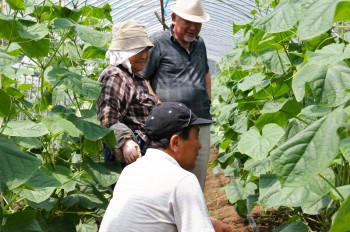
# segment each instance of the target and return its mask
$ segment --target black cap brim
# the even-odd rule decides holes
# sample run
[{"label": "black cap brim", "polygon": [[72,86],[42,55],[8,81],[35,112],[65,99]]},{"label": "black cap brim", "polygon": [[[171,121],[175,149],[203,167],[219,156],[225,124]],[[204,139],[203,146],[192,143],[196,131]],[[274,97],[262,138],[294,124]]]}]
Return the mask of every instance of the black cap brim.
[{"label": "black cap brim", "polygon": [[196,118],[193,122],[190,123],[190,125],[209,125],[213,123],[214,121],[207,119],[200,118]]}]

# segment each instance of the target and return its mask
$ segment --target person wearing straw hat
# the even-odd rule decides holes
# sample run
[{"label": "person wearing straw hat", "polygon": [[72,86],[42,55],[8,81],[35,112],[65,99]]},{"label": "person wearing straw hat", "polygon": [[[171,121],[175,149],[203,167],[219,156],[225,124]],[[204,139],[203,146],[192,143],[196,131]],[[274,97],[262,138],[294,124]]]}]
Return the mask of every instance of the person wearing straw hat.
[{"label": "person wearing straw hat", "polygon": [[200,125],[209,125],[213,122],[207,119],[199,118],[188,108],[184,104],[176,102],[165,102],[154,107],[146,121],[145,127],[148,138],[147,150],[145,156],[124,168],[118,180],[111,200],[104,215],[99,232],[153,232],[157,231],[172,232],[179,232],[183,231],[192,232],[233,232],[229,226],[217,220],[210,218],[203,194],[197,178],[188,170],[193,168],[201,146],[198,136]]},{"label": "person wearing straw hat", "polygon": [[111,162],[118,161],[124,166],[133,162],[140,157],[144,150],[144,146],[146,138],[144,130],[145,121],[152,108],[156,105],[157,101],[155,97],[149,93],[148,85],[144,79],[137,73],[145,67],[149,54],[149,49],[154,46],[149,39],[144,26],[141,21],[132,20],[113,25],[112,30],[112,40],[108,52],[109,61],[110,65],[101,73],[99,80],[102,84],[102,89],[97,102],[97,116],[102,126],[113,129],[117,139],[115,148],[111,149],[105,147],[105,162]]},{"label": "person wearing straw hat", "polygon": [[[159,102],[174,101],[181,102],[187,106],[197,115],[202,118],[211,119],[210,110],[211,88],[211,76],[209,69],[205,44],[202,38],[198,36],[201,29],[202,23],[209,21],[210,17],[204,10],[201,0],[177,0],[176,4],[171,8],[173,12],[171,16],[172,20],[172,24],[168,31],[157,32],[149,38],[154,45],[150,52],[150,56],[145,68],[140,74],[149,80],[153,93],[158,97]],[[210,129],[208,125],[201,128],[200,139],[203,147],[197,160],[196,167],[192,172],[196,175],[203,190],[205,182],[207,166],[210,153]]]}]

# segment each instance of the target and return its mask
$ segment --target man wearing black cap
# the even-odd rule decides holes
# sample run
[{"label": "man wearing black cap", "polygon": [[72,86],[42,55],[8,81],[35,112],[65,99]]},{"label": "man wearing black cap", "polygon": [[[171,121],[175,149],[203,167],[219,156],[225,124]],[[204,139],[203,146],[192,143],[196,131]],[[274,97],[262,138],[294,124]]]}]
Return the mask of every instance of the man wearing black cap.
[{"label": "man wearing black cap", "polygon": [[166,102],[154,108],[146,121],[146,133],[150,140],[145,156],[125,168],[120,176],[114,191],[113,197],[106,211],[100,228],[101,232],[108,231],[137,232],[141,231],[146,232],[164,231],[169,232],[185,231],[194,232],[228,232],[232,231],[227,225],[210,218],[200,185],[195,175],[187,171],[193,168],[201,145],[198,138],[199,125],[209,125],[213,121],[196,117],[196,115],[182,103]]}]

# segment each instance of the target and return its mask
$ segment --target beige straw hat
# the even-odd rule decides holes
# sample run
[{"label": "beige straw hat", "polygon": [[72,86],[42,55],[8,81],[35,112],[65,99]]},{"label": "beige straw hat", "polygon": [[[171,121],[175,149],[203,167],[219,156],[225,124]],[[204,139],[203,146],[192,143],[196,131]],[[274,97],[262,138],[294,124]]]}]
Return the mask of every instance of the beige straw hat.
[{"label": "beige straw hat", "polygon": [[145,30],[145,27],[141,21],[133,20],[115,24],[112,29],[112,41],[109,47],[109,50],[131,50],[144,47],[153,47],[153,45],[149,39],[147,34]]},{"label": "beige straw hat", "polygon": [[210,17],[207,13],[204,12],[203,5],[201,0],[177,0],[175,6],[172,6],[171,9],[174,13],[182,18],[187,20],[193,22],[201,23],[209,21]]}]

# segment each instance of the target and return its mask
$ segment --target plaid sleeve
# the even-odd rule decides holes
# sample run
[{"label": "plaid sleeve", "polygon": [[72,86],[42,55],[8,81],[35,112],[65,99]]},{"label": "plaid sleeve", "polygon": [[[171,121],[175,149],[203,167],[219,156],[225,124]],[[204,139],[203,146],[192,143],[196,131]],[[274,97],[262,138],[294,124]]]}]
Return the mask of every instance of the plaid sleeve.
[{"label": "plaid sleeve", "polygon": [[101,75],[104,75],[100,78],[102,81],[102,89],[98,101],[98,117],[102,125],[102,126],[109,127],[114,124],[118,122],[122,122],[123,117],[125,116],[127,112],[133,97],[134,91],[130,86],[128,79],[125,73],[115,68],[108,70]]}]

